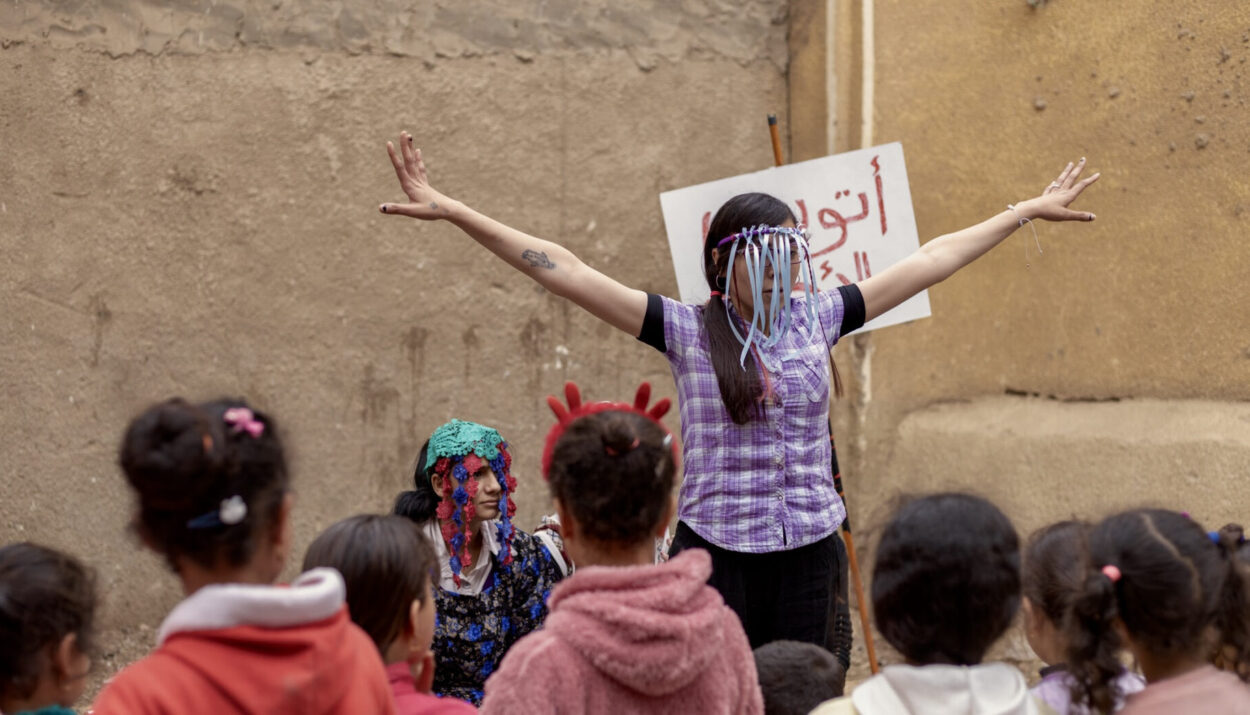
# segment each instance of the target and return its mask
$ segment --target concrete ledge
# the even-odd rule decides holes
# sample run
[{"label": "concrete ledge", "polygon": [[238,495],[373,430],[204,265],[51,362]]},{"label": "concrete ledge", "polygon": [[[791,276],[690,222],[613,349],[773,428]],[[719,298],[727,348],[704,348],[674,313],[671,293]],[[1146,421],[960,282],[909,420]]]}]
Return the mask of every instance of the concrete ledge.
[{"label": "concrete ledge", "polygon": [[1250,501],[1245,494],[1250,478],[1250,403],[1234,402],[1143,400],[1091,403],[1069,403],[1046,399],[1003,396],[938,405],[910,414],[900,424],[886,471],[877,487],[882,495],[899,492],[965,489],[991,498],[1012,517],[1023,536],[1038,526],[1073,516],[1095,519],[1121,509],[1149,505],[1184,510],[1213,529],[1229,521],[1250,521]]}]

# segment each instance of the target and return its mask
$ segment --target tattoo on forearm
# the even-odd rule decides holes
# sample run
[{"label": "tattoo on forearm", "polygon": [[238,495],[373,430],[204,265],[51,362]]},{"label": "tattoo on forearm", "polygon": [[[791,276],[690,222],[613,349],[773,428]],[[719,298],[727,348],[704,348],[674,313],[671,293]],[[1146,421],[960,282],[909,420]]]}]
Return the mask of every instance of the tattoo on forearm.
[{"label": "tattoo on forearm", "polygon": [[521,255],[522,259],[526,260],[532,267],[548,269],[553,269],[557,266],[547,258],[546,253],[527,249]]},{"label": "tattoo on forearm", "polygon": [[429,207],[432,209],[437,210],[439,207],[437,203],[438,202],[433,202],[433,201],[429,203]]}]

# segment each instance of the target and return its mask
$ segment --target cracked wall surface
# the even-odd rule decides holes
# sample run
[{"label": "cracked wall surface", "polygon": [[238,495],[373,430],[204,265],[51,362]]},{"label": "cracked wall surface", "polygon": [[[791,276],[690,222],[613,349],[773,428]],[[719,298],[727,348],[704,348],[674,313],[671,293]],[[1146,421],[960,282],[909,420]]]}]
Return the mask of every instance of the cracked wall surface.
[{"label": "cracked wall surface", "polygon": [[676,294],[657,193],[771,165],[765,116],[786,106],[786,2],[753,2],[148,3],[150,2],[0,2],[0,384],[7,406],[0,414],[0,542],[29,538],[74,552],[99,568],[104,596],[102,655],[95,682],[151,648],[156,626],[179,597],[176,579],[128,533],[132,503],[113,461],[126,420],[150,402],[170,396],[243,395],[277,416],[287,438],[297,491],[295,565],[312,536],[335,520],[363,511],[385,511],[410,481],[411,461],[433,427],[454,416],[497,426],[515,448],[520,526],[531,529],[549,502],[537,470],[541,441],[552,419],[542,399],[575,379],[590,398],[628,398],[643,378],[673,397],[668,365],[659,354],[535,286],[450,227],[379,215],[377,203],[401,198],[383,143],[409,128],[423,147],[436,186],[506,222],[564,243],[589,263],[639,289]]}]

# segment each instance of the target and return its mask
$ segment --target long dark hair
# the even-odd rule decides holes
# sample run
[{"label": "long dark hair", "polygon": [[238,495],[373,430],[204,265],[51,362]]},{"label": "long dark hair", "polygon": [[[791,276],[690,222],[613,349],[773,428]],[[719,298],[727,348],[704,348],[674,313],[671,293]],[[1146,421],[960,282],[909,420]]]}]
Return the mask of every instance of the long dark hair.
[{"label": "long dark hair", "polygon": [[425,469],[429,447],[428,438],[420,449],[413,471],[414,488],[400,493],[394,503],[392,513],[409,519],[418,524],[424,524],[433,519],[442,497],[435,492],[431,481],[432,469]]},{"label": "long dark hair", "polygon": [[[748,351],[744,363],[740,363],[741,345],[730,327],[727,309],[729,282],[729,252],[725,246],[713,253],[720,241],[746,228],[761,225],[777,226],[789,221],[797,224],[797,218],[783,201],[765,193],[745,193],[731,198],[720,207],[710,222],[703,248],[703,264],[706,283],[713,293],[704,311],[704,323],[709,343],[709,352],[723,402],[734,423],[745,424],[762,413],[764,406],[760,369],[753,354]],[[842,395],[841,378],[831,358],[835,395]]]},{"label": "long dark hair", "polygon": [[[1162,658],[1206,657],[1208,629],[1216,629],[1219,649],[1227,656],[1230,668],[1244,680],[1250,675],[1250,637],[1247,633],[1247,582],[1235,554],[1236,544],[1225,538],[1215,544],[1204,530],[1186,515],[1161,509],[1144,509],[1120,513],[1101,522],[1090,532],[1088,565],[1081,593],[1076,597],[1068,623],[1068,665],[1076,680],[1072,701],[1109,713],[1119,696],[1113,684],[1123,668],[1117,657],[1123,645],[1113,625],[1118,617],[1135,642],[1152,654]],[[1119,574],[1115,581],[1103,572],[1105,566],[1114,566]]]}]

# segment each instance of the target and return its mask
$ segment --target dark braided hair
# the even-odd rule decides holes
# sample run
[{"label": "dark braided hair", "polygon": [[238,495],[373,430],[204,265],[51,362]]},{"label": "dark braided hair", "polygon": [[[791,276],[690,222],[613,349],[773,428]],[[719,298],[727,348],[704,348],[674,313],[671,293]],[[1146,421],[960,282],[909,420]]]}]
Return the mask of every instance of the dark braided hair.
[{"label": "dark braided hair", "polygon": [[[242,399],[222,399],[196,405],[177,397],[150,407],[130,423],[121,442],[119,463],[138,500],[137,526],[147,542],[163,554],[176,572],[179,557],[185,557],[206,568],[243,565],[253,557],[260,536],[277,521],[289,483],[286,461],[276,424],[272,418],[251,408]],[[221,510],[223,501],[238,496],[246,506],[246,515],[240,523],[191,528],[190,523]],[[228,409],[247,408],[264,428],[257,436],[225,422]]]},{"label": "dark braided hair", "polygon": [[[1245,679],[1250,661],[1250,640],[1247,636],[1246,582],[1231,547],[1214,543],[1207,533],[1186,515],[1161,509],[1140,509],[1113,515],[1094,527],[1089,536],[1089,560],[1080,594],[1075,599],[1067,626],[1069,671],[1076,677],[1072,701],[1109,713],[1121,696],[1114,684],[1122,669],[1117,655],[1124,645],[1112,625],[1118,617],[1135,642],[1155,656],[1166,659],[1191,658],[1206,659],[1209,646],[1207,634],[1213,627],[1218,633],[1218,646],[1234,670]],[[1113,565],[1120,575],[1115,581],[1102,570]]]}]

